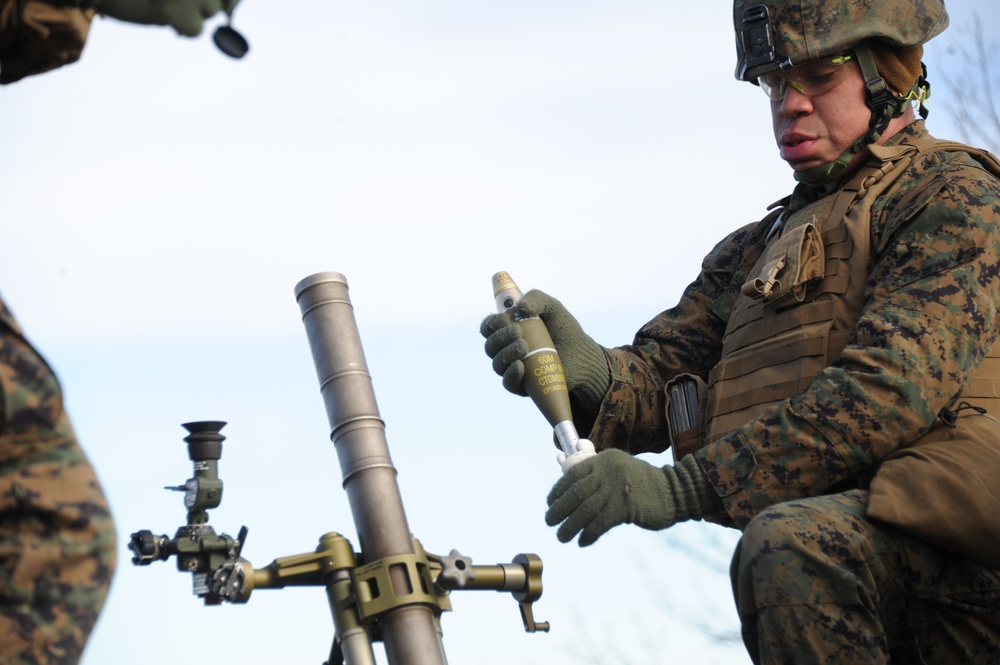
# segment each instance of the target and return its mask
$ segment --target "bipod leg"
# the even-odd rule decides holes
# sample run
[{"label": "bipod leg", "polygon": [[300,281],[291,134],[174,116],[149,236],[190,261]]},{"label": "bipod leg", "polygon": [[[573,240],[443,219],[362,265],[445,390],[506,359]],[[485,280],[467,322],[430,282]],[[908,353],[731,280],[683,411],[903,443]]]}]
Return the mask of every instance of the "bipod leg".
[{"label": "bipod leg", "polygon": [[[357,611],[357,602],[350,574],[347,570],[339,570],[334,574],[334,578],[327,588],[327,592],[335,627],[335,636],[329,665],[376,665],[372,643],[372,636],[360,620]],[[334,660],[338,655],[340,660]]]},{"label": "bipod leg", "polygon": [[342,651],[339,642],[335,637],[329,659],[323,665],[344,665],[344,660]]}]

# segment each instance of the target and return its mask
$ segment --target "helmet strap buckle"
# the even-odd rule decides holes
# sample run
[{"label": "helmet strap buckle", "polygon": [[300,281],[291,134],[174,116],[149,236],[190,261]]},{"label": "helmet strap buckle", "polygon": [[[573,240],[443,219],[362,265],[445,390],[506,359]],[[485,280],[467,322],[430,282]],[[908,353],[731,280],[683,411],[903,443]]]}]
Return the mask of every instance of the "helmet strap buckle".
[{"label": "helmet strap buckle", "polygon": [[872,111],[872,117],[869,125],[870,129],[866,137],[869,143],[877,142],[888,126],[892,119],[899,117],[904,113],[907,101],[889,88],[885,79],[879,74],[872,51],[867,43],[862,42],[856,45],[853,50],[858,60],[867,90],[867,102]]}]

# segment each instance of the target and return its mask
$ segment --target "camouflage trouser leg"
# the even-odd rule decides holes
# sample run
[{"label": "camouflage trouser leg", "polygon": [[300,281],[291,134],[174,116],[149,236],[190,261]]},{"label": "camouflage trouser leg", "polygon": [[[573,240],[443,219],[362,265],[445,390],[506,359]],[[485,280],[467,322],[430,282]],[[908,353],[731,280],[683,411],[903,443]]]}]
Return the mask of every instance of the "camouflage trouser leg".
[{"label": "camouflage trouser leg", "polygon": [[795,664],[862,665],[926,663],[931,665],[1000,664],[1000,571],[982,568],[961,557],[923,543],[895,529],[865,519],[866,492],[859,490],[828,496],[785,502],[762,512],[748,524],[734,556],[731,573],[745,644],[754,662],[762,665]]},{"label": "camouflage trouser leg", "polygon": [[4,665],[71,665],[78,662],[107,594],[116,559],[115,530],[107,503],[91,466],[73,441],[66,442],[29,462],[0,466],[0,662]]}]

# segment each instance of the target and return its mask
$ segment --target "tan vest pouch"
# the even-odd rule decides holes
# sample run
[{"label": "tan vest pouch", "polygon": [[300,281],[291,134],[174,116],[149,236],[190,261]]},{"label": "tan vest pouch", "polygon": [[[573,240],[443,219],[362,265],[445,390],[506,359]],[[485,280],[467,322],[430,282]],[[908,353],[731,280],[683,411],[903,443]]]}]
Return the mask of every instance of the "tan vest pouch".
[{"label": "tan vest pouch", "polygon": [[803,301],[808,285],[824,277],[825,259],[823,238],[815,225],[808,223],[800,225],[784,234],[768,249],[766,260],[759,276],[743,285],[741,291],[744,296],[763,299],[767,306],[777,309]]},{"label": "tan vest pouch", "polygon": [[886,522],[926,542],[946,550],[964,554],[977,563],[994,568],[1000,568],[1000,421],[988,414],[964,411],[959,416],[953,428],[939,422],[924,436],[884,460],[871,481],[867,517]]}]

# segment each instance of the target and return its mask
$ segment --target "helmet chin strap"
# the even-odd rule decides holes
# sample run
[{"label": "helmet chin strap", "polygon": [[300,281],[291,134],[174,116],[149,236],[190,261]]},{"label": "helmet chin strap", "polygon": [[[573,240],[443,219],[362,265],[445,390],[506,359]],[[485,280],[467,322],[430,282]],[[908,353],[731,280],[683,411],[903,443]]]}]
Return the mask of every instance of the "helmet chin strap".
[{"label": "helmet chin strap", "polygon": [[846,168],[856,155],[872,143],[879,139],[869,140],[871,130],[854,141],[836,160],[802,171],[795,171],[794,176],[795,180],[803,184],[818,188],[824,187],[837,181],[843,173]]},{"label": "helmet chin strap", "polygon": [[[857,154],[866,149],[870,145],[877,143],[893,119],[902,116],[905,111],[910,95],[901,96],[891,91],[885,80],[878,72],[873,54],[867,43],[859,43],[853,50],[858,60],[865,83],[867,92],[866,102],[873,112],[868,130],[860,136],[834,161],[799,172],[795,172],[794,177],[798,182],[815,187],[824,187],[837,181]],[[913,87],[918,88],[923,82],[922,76]]]}]

